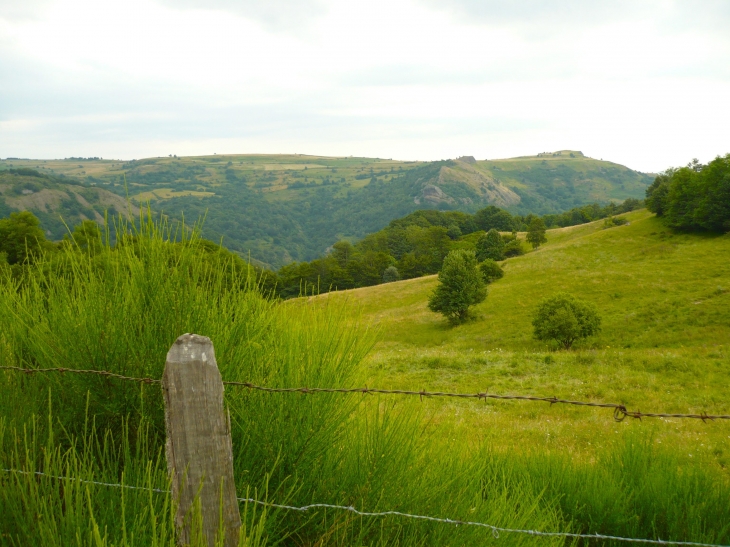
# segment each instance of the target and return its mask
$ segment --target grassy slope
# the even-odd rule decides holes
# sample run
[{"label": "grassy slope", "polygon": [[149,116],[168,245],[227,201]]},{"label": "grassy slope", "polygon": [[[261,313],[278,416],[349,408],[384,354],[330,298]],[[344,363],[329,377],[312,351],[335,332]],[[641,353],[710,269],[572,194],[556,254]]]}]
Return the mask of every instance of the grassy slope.
[{"label": "grassy slope", "polygon": [[[506,277],[490,286],[489,298],[475,309],[475,321],[453,328],[426,307],[427,296],[437,283],[435,276],[333,294],[331,298],[346,298],[381,329],[381,340],[368,361],[368,383],[379,387],[525,393],[627,404],[628,408],[646,411],[730,413],[730,261],[730,236],[671,235],[656,218],[643,210],[626,215],[631,225],[603,230],[602,222],[548,231],[548,244],[536,251],[505,262]],[[517,402],[482,403],[436,400],[425,402],[446,431],[499,437],[501,446],[544,447],[587,457],[631,431],[653,435],[655,442],[680,447],[679,458],[686,462],[699,460],[726,468],[730,463],[730,423],[648,419],[643,422],[614,423],[610,411]],[[546,345],[531,338],[531,316],[538,300],[563,289],[597,304],[603,317],[603,334],[571,351],[550,352]]]}]

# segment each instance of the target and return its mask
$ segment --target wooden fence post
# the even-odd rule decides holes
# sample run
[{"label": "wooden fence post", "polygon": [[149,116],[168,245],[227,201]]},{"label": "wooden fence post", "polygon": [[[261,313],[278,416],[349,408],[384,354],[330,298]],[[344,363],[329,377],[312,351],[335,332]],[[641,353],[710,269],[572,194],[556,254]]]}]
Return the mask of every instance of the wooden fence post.
[{"label": "wooden fence post", "polygon": [[215,358],[213,345],[209,338],[193,334],[184,334],[178,338],[168,352],[162,382],[165,403],[166,441],[166,459],[171,477],[173,498],[179,503],[176,515],[179,543],[186,546],[191,540],[191,520],[194,504],[199,504],[202,519],[203,533],[209,547],[213,547],[220,528],[225,532],[225,547],[237,546],[241,521],[234,483],[230,417],[224,409],[222,380]]}]

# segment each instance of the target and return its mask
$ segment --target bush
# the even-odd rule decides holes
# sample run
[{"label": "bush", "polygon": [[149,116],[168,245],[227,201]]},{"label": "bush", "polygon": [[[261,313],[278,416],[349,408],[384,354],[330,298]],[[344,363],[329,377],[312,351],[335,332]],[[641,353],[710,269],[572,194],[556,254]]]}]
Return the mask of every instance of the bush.
[{"label": "bush", "polygon": [[486,259],[488,260],[483,261],[479,266],[484,282],[488,284],[500,279],[504,276],[504,271],[500,265],[495,261],[491,259]]},{"label": "bush", "polygon": [[553,340],[557,342],[565,349],[569,349],[576,340],[594,335],[600,332],[601,319],[593,305],[587,302],[578,299],[568,293],[559,293],[551,297],[544,299],[539,305],[532,323],[534,328],[534,337],[538,340],[546,341]]},{"label": "bush", "polygon": [[503,258],[507,258],[525,255],[525,251],[520,241],[516,239],[505,245],[503,252]]},{"label": "bush", "polygon": [[603,228],[606,229],[611,228],[616,226],[620,226],[628,224],[628,222],[625,218],[621,217],[616,217],[610,216],[605,219],[603,224]]},{"label": "bush", "polygon": [[470,306],[480,303],[486,298],[487,290],[481,275],[477,268],[477,261],[473,251],[465,250],[456,250],[449,253],[444,260],[443,267],[439,274],[439,284],[429,299],[428,306],[431,311],[442,313],[453,323],[463,322],[468,316],[468,310]]}]

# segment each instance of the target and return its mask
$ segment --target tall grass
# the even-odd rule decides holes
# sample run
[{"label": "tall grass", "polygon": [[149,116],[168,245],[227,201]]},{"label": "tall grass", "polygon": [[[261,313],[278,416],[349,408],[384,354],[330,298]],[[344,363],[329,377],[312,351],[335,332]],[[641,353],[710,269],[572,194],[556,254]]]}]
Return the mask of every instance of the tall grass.
[{"label": "tall grass", "polygon": [[[688,473],[667,457],[640,443],[591,464],[579,464],[540,453],[504,455],[497,446],[470,445],[442,428],[431,427],[416,402],[336,395],[267,394],[230,386],[225,396],[233,421],[234,464],[238,495],[297,505],[319,502],[350,505],[369,511],[392,510],[482,522],[510,528],[635,534],[685,540],[726,541],[728,532],[716,523],[730,521],[727,484],[707,470]],[[119,222],[114,247],[106,243],[93,255],[68,247],[61,256],[34,264],[20,281],[6,280],[0,287],[0,364],[39,368],[56,367],[102,369],[133,376],[161,377],[167,350],[180,334],[191,331],[212,338],[223,379],[283,386],[357,386],[363,379],[360,363],[376,339],[373,332],[356,323],[343,304],[302,301],[279,303],[262,297],[249,271],[240,272],[223,257],[213,260],[194,230],[180,232],[144,217],[136,226]],[[167,473],[161,456],[164,437],[160,386],[139,385],[97,376],[0,373],[0,463],[4,469],[38,471],[63,478],[0,472],[0,545],[174,545],[173,504],[168,494],[100,486],[71,479],[81,479],[167,489]],[[246,525],[241,545],[472,545],[492,538],[486,529],[407,520],[399,517],[363,518],[335,510],[295,512],[241,506]],[[564,539],[511,534],[499,540],[506,545],[565,545]]]}]

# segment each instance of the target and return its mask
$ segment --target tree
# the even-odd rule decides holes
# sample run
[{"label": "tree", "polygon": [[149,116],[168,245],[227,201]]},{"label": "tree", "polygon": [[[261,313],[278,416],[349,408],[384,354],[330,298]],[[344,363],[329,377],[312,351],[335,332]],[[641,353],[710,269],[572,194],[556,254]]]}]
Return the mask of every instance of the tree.
[{"label": "tree", "polygon": [[539,305],[532,323],[534,328],[534,337],[538,340],[546,341],[555,340],[565,349],[569,349],[576,340],[594,335],[601,331],[601,319],[594,306],[590,303],[580,300],[569,294],[561,292],[551,297],[544,299]]},{"label": "tree", "polygon": [[493,205],[490,205],[476,212],[474,216],[474,221],[480,230],[488,231],[493,228],[502,231],[513,231],[515,220],[510,213]]},{"label": "tree", "polygon": [[505,244],[503,239],[497,230],[493,228],[478,239],[476,245],[476,256],[479,261],[490,259],[498,261],[503,260],[504,248]]},{"label": "tree", "polygon": [[537,249],[543,243],[547,242],[545,225],[542,219],[536,217],[531,220],[526,237],[527,242],[532,245],[533,249]]},{"label": "tree", "polygon": [[29,211],[12,212],[9,218],[0,219],[0,252],[6,253],[8,264],[12,265],[30,260],[52,245],[46,239],[38,218]]},{"label": "tree", "polygon": [[382,278],[383,283],[395,282],[401,279],[400,274],[398,270],[395,266],[390,266],[385,269]]},{"label": "tree", "polygon": [[[85,219],[82,223],[74,227],[72,238],[76,246],[81,250],[89,254],[94,255],[98,253],[103,247],[101,232],[99,226],[95,221]],[[64,242],[69,241],[68,236],[64,236]]]},{"label": "tree", "polygon": [[497,280],[502,278],[504,275],[504,271],[500,265],[495,261],[491,259],[485,259],[479,266],[480,271],[485,284],[489,284]]},{"label": "tree", "polygon": [[481,275],[477,268],[477,260],[473,251],[460,249],[450,252],[444,260],[442,268],[438,275],[439,283],[429,299],[428,306],[431,311],[441,313],[453,323],[463,322],[468,316],[469,307],[484,301],[487,295],[487,290]]}]

